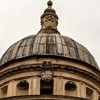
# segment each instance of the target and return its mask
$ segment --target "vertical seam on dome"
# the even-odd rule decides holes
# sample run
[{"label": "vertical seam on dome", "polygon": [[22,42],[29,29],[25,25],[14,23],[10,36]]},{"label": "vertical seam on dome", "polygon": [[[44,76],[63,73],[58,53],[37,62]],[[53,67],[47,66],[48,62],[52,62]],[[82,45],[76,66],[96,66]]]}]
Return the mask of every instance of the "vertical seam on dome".
[{"label": "vertical seam on dome", "polygon": [[41,40],[43,36],[43,32],[42,35],[41,34],[40,39],[38,48],[37,52],[38,51],[37,53],[39,54],[40,47],[41,43]]},{"label": "vertical seam on dome", "polygon": [[[24,52],[26,48],[26,46],[28,39],[26,37],[25,41],[26,39],[26,42],[24,46],[22,46],[23,50],[22,51],[22,56],[24,56]],[[23,39],[23,41],[24,41],[24,40]],[[21,44],[22,44],[22,43],[21,42]]]},{"label": "vertical seam on dome", "polygon": [[29,55],[31,55],[33,50],[34,44],[34,43],[36,36],[32,36],[34,37],[30,37],[32,38],[30,46],[30,50]]},{"label": "vertical seam on dome", "polygon": [[71,39],[72,42],[74,43],[75,47],[75,52],[76,58],[80,59],[78,58],[80,58],[79,55],[78,48],[75,42],[74,42],[75,41]]},{"label": "vertical seam on dome", "polygon": [[55,43],[55,50],[56,48],[55,52],[55,56],[57,53],[57,45],[56,34],[52,34],[54,35]]},{"label": "vertical seam on dome", "polygon": [[62,39],[62,38],[63,37],[59,36],[61,41],[62,49],[62,56],[64,53],[63,44]]},{"label": "vertical seam on dome", "polygon": [[24,40],[23,38],[19,45],[17,49],[17,51],[14,58],[17,58],[17,56],[19,49],[21,45]]},{"label": "vertical seam on dome", "polygon": [[[69,40],[68,37],[64,37],[64,41],[68,49],[68,53],[70,57],[71,54],[70,54],[69,43],[67,43],[67,41],[66,40],[68,40],[68,42],[69,42]],[[67,45],[68,44],[68,45]]]}]

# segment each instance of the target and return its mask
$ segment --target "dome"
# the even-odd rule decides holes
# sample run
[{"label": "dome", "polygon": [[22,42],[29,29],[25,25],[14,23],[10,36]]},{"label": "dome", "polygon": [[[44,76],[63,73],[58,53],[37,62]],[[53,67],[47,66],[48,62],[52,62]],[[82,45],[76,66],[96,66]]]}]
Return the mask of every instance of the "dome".
[{"label": "dome", "polygon": [[31,56],[42,55],[42,56],[45,55],[51,56],[64,57],[69,58],[74,60],[78,60],[91,65],[95,67],[96,68],[98,68],[97,64],[95,60],[88,50],[83,46],[72,39],[66,36],[64,36],[60,35],[60,34],[57,30],[48,28],[49,29],[44,29],[40,30],[38,34],[36,35],[32,35],[25,38],[13,44],[6,52],[3,56],[1,60],[0,65],[2,65],[8,62],[13,60],[20,59]]},{"label": "dome", "polygon": [[61,35],[57,28],[58,22],[58,15],[57,17],[56,12],[52,7],[53,4],[51,0],[49,0],[47,4],[48,4],[48,8],[46,9],[45,10],[41,17],[41,28],[37,34],[28,36],[20,40],[9,47],[0,60],[0,100],[41,100],[91,100],[95,100],[99,99],[100,93],[100,71],[98,66],[94,58],[91,54],[85,47],[74,40],[66,36]]},{"label": "dome", "polygon": [[82,62],[86,64],[88,64],[94,67],[95,68],[99,69],[99,68],[94,58],[88,50],[83,46],[72,39],[66,36],[64,36],[60,35],[60,33],[57,28],[58,23],[58,19],[59,19],[57,15],[56,16],[56,11],[53,9],[52,8],[53,2],[49,0],[48,4],[47,2],[48,8],[47,7],[41,17],[41,26],[42,26],[40,30],[37,35],[32,35],[22,39],[19,41],[15,43],[11,46],[9,48],[5,53],[1,59],[0,64],[1,65],[3,65],[10,62],[11,61],[20,59],[32,56],[39,56],[43,55],[47,56],[64,57],[68,59],[81,61]]}]

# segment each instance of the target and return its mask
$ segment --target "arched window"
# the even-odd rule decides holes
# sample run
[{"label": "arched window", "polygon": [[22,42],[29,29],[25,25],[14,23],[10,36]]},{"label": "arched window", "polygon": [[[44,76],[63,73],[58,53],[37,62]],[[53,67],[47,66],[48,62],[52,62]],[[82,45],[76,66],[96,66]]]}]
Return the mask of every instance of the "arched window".
[{"label": "arched window", "polygon": [[47,81],[41,80],[40,85],[40,94],[43,95],[53,95],[53,80],[49,81]]},{"label": "arched window", "polygon": [[28,95],[29,85],[29,83],[25,80],[20,81],[17,85],[16,94],[17,95]]},{"label": "arched window", "polygon": [[76,82],[70,81],[68,81],[65,85],[65,95],[70,96],[76,96],[77,94],[77,87],[75,83]]}]

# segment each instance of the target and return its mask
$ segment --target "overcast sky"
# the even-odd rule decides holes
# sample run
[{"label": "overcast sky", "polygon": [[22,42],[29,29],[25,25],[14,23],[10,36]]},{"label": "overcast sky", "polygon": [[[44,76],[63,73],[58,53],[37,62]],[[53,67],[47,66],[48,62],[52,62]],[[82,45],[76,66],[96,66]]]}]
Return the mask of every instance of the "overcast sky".
[{"label": "overcast sky", "polygon": [[[62,35],[71,37],[73,39],[85,46],[92,54],[95,58],[99,66],[100,66],[100,0],[52,0],[53,2],[53,7],[56,11],[58,16],[59,16],[59,22],[58,29]],[[29,35],[35,34],[39,31],[41,27],[40,22],[40,17],[43,12],[46,7],[47,9],[47,1],[49,0],[0,0],[0,59],[4,53],[8,48],[11,45],[17,41]]]}]

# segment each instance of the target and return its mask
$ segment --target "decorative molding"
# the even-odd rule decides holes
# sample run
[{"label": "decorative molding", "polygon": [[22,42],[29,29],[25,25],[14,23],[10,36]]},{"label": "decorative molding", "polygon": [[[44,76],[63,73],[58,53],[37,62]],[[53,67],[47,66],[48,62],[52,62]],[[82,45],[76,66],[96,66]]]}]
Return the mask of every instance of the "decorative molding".
[{"label": "decorative molding", "polygon": [[49,96],[41,95],[26,95],[22,96],[15,96],[11,97],[1,98],[0,100],[40,100],[41,97],[41,100],[90,100],[88,99],[77,97],[68,96],[56,95],[47,95]]},{"label": "decorative molding", "polygon": [[52,80],[53,78],[53,65],[51,61],[44,61],[42,64],[41,69],[42,67],[41,79],[44,81],[48,82]]},{"label": "decorative molding", "polygon": [[[15,74],[23,72],[37,70],[41,71],[41,68],[43,72],[44,69],[46,70],[48,69],[46,66],[43,67],[43,65],[39,64],[41,65],[32,65],[20,66],[13,68],[12,68],[1,73],[0,74],[0,80],[7,77],[12,75]],[[53,72],[53,69],[55,71],[57,69],[63,70],[76,73],[76,74],[80,74],[80,75],[85,77],[88,78],[89,78],[94,81],[100,84],[100,78],[93,74],[84,70],[77,68],[76,68],[72,66],[67,66],[54,64],[53,63],[52,67],[49,66],[50,69],[51,67]],[[47,68],[45,69],[45,67]]]}]

